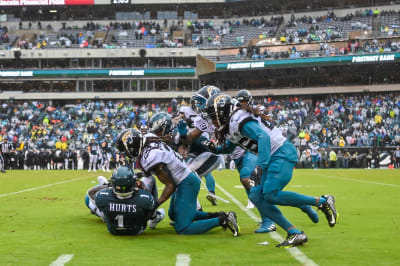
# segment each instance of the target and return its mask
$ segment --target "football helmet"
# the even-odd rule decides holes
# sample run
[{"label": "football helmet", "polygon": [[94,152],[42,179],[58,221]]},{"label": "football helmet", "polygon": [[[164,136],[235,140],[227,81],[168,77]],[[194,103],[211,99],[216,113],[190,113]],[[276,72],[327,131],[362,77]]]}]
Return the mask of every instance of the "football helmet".
[{"label": "football helmet", "polygon": [[139,156],[144,146],[145,140],[141,132],[135,129],[124,129],[118,136],[116,142],[116,147],[120,152],[124,152],[128,157],[135,158]]},{"label": "football helmet", "polygon": [[205,111],[207,115],[207,116],[214,124],[217,128],[218,129],[220,129],[227,126],[229,122],[229,117],[231,113],[235,107],[231,97],[229,95],[225,94],[217,94],[210,97],[207,101]]},{"label": "football helmet", "polygon": [[164,112],[160,112],[152,116],[150,120],[149,126],[150,132],[159,136],[165,136],[171,133],[172,129],[173,129],[172,118],[170,115]]},{"label": "football helmet", "polygon": [[201,111],[205,108],[207,100],[212,96],[221,92],[219,88],[209,85],[205,85],[207,86],[204,86],[200,89],[191,97],[191,101],[192,109],[199,111]]},{"label": "football helmet", "polygon": [[235,98],[240,102],[249,102],[246,104],[252,104],[252,97],[251,93],[247,90],[245,89],[241,89],[243,90],[240,90],[237,94]]},{"label": "football helmet", "polygon": [[134,172],[131,168],[123,166],[119,166],[113,173],[111,177],[111,183],[113,192],[115,193],[118,198],[122,199],[131,197],[134,192],[136,188],[136,183],[137,179]]},{"label": "football helmet", "polygon": [[143,135],[144,134],[148,133],[149,129],[147,126],[147,125],[144,124],[140,126],[140,131]]}]

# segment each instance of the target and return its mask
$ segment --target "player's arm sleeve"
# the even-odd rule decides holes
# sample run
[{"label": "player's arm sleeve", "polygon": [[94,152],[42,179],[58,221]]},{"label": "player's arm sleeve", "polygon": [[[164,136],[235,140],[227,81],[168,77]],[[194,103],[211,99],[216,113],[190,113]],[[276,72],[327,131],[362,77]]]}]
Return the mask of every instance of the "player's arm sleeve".
[{"label": "player's arm sleeve", "polygon": [[150,171],[155,174],[158,178],[165,186],[163,191],[156,204],[156,208],[160,205],[165,201],[170,198],[173,193],[174,193],[176,189],[176,185],[174,181],[171,173],[167,167],[165,163],[159,163],[151,167]]},{"label": "player's arm sleeve", "polygon": [[202,131],[197,128],[195,128],[189,132],[186,136],[181,136],[181,140],[182,144],[189,145],[193,143],[197,138],[201,136],[202,132]]},{"label": "player's arm sleeve", "polygon": [[237,145],[228,140],[227,139],[223,145],[216,146],[215,151],[215,153],[220,154],[228,154],[232,153]]},{"label": "player's arm sleeve", "polygon": [[249,121],[243,125],[241,129],[241,133],[254,140],[257,141],[258,145],[258,165],[262,167],[264,169],[266,169],[269,163],[271,155],[270,150],[271,152],[270,138],[268,134],[259,126],[258,122],[254,121]]},{"label": "player's arm sleeve", "polygon": [[156,202],[152,195],[148,191],[144,190],[140,190],[141,194],[140,195],[141,198],[145,199],[145,201],[143,201],[143,209],[150,211],[154,210]]}]

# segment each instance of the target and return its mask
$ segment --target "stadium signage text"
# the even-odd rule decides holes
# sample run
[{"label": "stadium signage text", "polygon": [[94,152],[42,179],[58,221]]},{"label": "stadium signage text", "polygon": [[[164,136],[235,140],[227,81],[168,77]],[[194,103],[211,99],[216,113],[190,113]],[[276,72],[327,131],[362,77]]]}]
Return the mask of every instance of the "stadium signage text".
[{"label": "stadium signage text", "polygon": [[111,0],[111,4],[130,4],[130,0]]},{"label": "stadium signage text", "polygon": [[386,55],[382,55],[364,56],[355,56],[352,58],[352,62],[355,63],[374,62],[393,61],[395,60],[395,54],[388,54]]},{"label": "stadium signage text", "polygon": [[94,0],[0,0],[0,6],[43,6],[62,5],[94,5]]},{"label": "stadium signage text", "polygon": [[21,78],[69,78],[94,77],[99,78],[103,77],[107,79],[109,78],[132,77],[194,77],[196,73],[194,68],[183,68],[179,69],[167,68],[154,68],[152,69],[60,69],[38,70],[0,70],[0,79]]},{"label": "stadium signage text", "polygon": [[0,73],[0,77],[32,77],[33,75],[33,71],[1,71]]},{"label": "stadium signage text", "polygon": [[227,69],[246,69],[263,68],[265,66],[263,61],[259,62],[254,62],[236,63],[231,63],[227,65]]},{"label": "stadium signage text", "polygon": [[108,75],[111,76],[144,76],[144,70],[110,70]]}]

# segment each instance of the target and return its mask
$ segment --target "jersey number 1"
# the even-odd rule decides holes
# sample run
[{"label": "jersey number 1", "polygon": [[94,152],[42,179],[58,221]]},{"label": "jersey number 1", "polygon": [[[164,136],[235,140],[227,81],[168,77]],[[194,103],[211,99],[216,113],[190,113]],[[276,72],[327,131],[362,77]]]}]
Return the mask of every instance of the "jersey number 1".
[{"label": "jersey number 1", "polygon": [[123,220],[124,216],[122,215],[117,215],[115,218],[116,221],[117,219],[118,223],[118,227],[122,228],[124,227],[123,222]]}]

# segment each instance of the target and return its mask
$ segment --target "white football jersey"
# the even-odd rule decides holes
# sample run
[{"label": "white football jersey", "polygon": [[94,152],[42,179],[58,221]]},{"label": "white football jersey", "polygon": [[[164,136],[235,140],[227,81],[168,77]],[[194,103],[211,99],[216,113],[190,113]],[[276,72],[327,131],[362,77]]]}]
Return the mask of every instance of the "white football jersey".
[{"label": "white football jersey", "polygon": [[315,144],[310,144],[311,151],[311,155],[317,155],[318,153],[319,145]]},{"label": "white football jersey", "polygon": [[215,129],[214,125],[207,120],[208,119],[203,118],[201,114],[195,117],[193,123],[194,127],[198,129],[204,133],[206,133],[210,134],[214,133]]},{"label": "white football jersey", "polygon": [[184,114],[186,119],[189,119],[192,123],[193,126],[194,120],[198,115],[190,106],[182,106],[179,111]]},{"label": "white football jersey", "polygon": [[152,167],[160,163],[164,163],[169,170],[176,185],[180,184],[191,172],[191,171],[188,167],[183,161],[180,155],[173,150],[166,144],[162,142],[153,142],[145,146],[140,159],[140,163],[144,171],[148,172]]},{"label": "white football jersey", "polygon": [[274,154],[283,144],[286,140],[281,131],[277,128],[273,126],[273,124],[265,120],[255,116],[247,111],[241,109],[236,111],[235,111],[230,120],[228,139],[229,140],[245,149],[250,151],[256,154],[258,153],[258,143],[248,137],[243,135],[240,130],[245,123],[250,121],[254,121],[258,122],[259,126],[268,134],[270,138],[271,154]]}]

